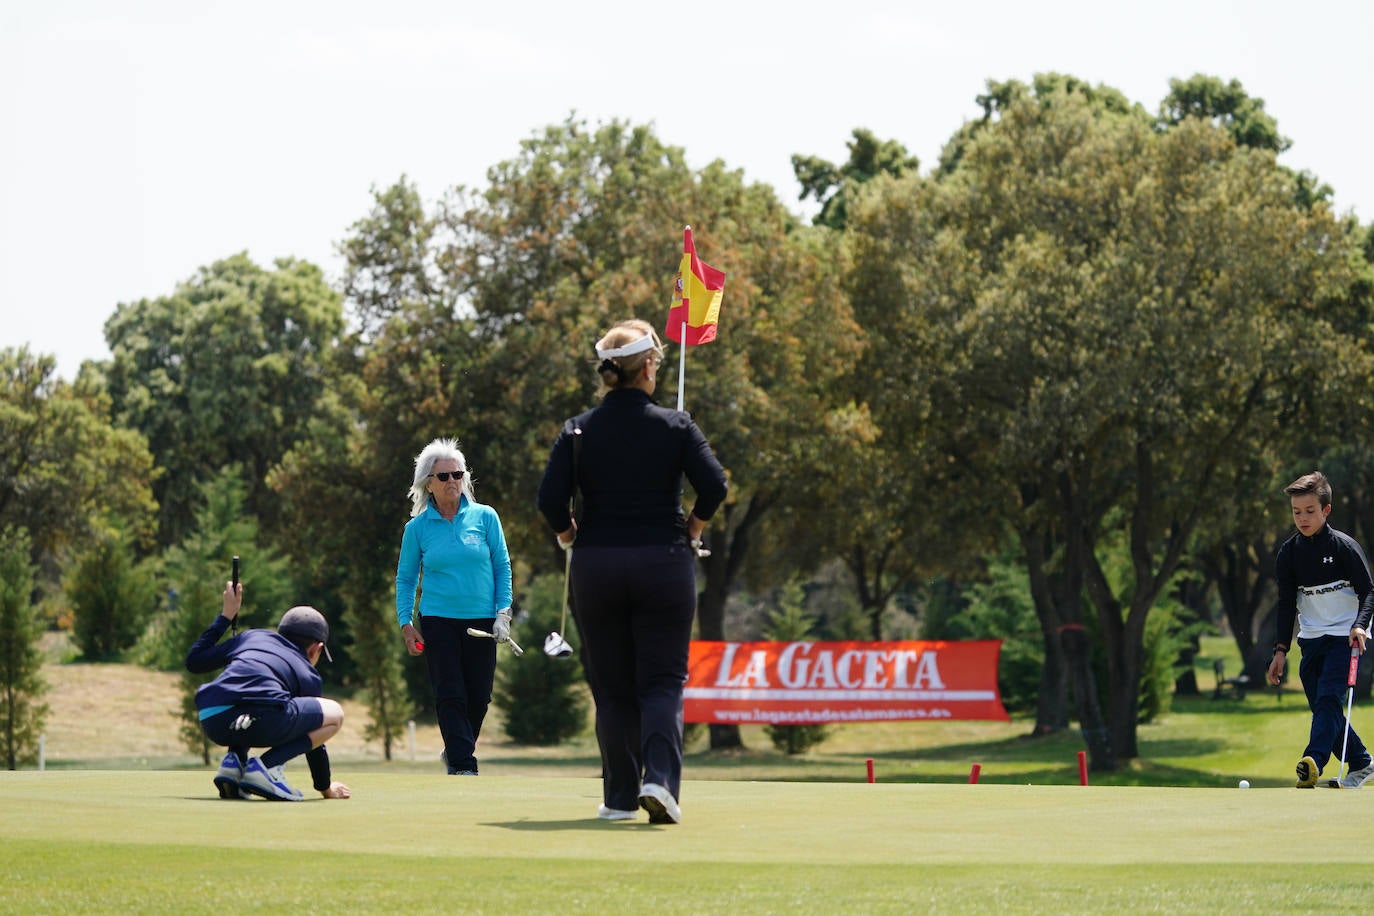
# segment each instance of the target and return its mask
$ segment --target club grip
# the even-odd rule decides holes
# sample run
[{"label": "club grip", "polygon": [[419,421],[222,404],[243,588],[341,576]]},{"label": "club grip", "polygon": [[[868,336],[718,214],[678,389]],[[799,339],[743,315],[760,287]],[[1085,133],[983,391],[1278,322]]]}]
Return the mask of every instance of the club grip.
[{"label": "club grip", "polygon": [[232,556],[232,566],[231,581],[236,590],[240,577],[240,556]]},{"label": "club grip", "polygon": [[1352,648],[1348,676],[1348,687],[1354,687],[1356,683],[1358,671],[1360,654],[1358,648]]}]

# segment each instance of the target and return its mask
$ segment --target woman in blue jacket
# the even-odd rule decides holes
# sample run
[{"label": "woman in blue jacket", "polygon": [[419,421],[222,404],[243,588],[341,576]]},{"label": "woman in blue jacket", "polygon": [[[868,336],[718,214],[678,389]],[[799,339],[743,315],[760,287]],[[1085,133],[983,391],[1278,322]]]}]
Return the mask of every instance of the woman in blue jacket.
[{"label": "woman in blue jacket", "polygon": [[[408,652],[425,657],[449,775],[478,775],[475,747],[492,697],[497,642],[509,639],[512,598],[511,564],[500,520],[494,509],[475,500],[466,461],[454,439],[435,439],[417,457],[411,489],[412,517],[404,528],[396,575],[396,614]],[[498,641],[468,635],[469,626],[494,634]]]}]

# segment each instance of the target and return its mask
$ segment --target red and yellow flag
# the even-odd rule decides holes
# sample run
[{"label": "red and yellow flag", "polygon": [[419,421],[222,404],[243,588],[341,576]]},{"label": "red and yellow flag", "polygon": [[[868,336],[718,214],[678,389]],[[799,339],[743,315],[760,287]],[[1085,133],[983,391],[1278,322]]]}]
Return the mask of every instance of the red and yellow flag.
[{"label": "red and yellow flag", "polygon": [[683,254],[675,284],[673,300],[665,331],[666,338],[687,345],[703,344],[715,340],[720,303],[726,274],[700,261],[697,256],[690,226],[684,228]]}]

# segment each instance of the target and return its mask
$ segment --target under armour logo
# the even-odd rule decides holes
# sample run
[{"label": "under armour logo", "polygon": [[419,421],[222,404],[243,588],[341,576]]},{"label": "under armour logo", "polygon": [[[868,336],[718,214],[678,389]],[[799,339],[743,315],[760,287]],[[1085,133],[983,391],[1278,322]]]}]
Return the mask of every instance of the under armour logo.
[{"label": "under armour logo", "polygon": [[255,718],[247,714],[242,714],[234,720],[231,726],[231,730],[236,731],[244,731],[250,728],[255,721]]},{"label": "under armour logo", "polygon": [[1334,563],[1334,557],[1327,556],[1323,558],[1322,562],[1325,564]]}]

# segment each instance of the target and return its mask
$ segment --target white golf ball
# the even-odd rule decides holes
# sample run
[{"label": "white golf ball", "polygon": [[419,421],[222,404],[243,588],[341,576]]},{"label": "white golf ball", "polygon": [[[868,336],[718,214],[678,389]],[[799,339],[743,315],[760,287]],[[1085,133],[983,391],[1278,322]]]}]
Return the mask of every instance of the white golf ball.
[{"label": "white golf ball", "polygon": [[1245,779],[1240,779],[1238,786],[1242,789],[1246,789],[1250,787],[1249,781]]}]

